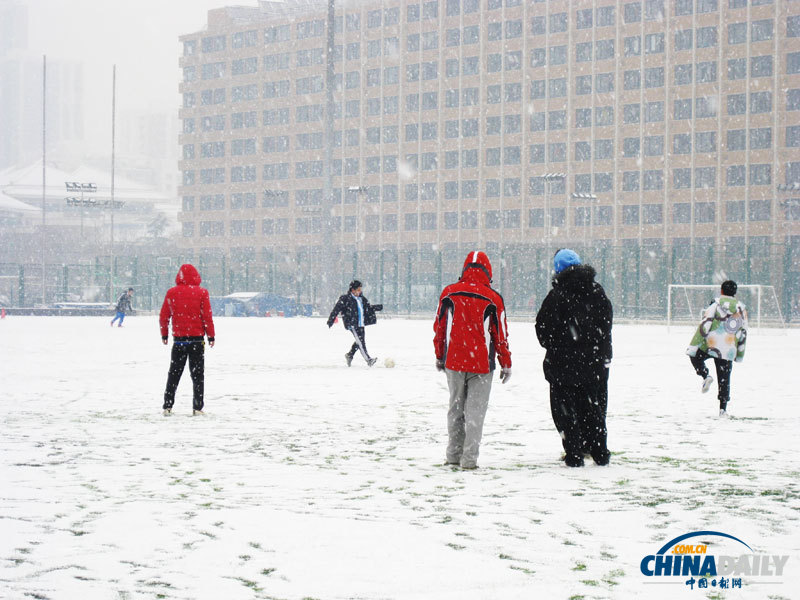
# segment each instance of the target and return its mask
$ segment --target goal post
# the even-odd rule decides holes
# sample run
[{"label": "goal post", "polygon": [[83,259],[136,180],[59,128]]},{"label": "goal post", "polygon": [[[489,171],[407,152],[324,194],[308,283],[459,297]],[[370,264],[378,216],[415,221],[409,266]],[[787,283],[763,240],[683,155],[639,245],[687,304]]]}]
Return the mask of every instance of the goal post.
[{"label": "goal post", "polygon": [[[686,324],[699,322],[702,311],[721,293],[719,284],[669,284],[667,299],[667,324],[668,328],[674,323]],[[750,325],[759,329],[764,325],[774,327],[784,327],[785,323],[781,311],[775,287],[771,285],[751,284],[739,284],[737,288],[737,298],[745,304],[748,314]]]}]

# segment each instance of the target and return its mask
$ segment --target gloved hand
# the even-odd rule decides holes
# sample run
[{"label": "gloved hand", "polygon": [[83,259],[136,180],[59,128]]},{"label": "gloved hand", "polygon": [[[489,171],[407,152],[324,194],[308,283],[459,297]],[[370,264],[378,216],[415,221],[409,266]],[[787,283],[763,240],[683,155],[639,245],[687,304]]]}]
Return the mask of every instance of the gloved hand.
[{"label": "gloved hand", "polygon": [[507,383],[511,376],[511,368],[502,368],[500,375],[500,380],[502,384],[503,384]]},{"label": "gloved hand", "polygon": [[441,372],[445,371],[445,360],[443,359],[437,359],[435,363],[436,369]]}]

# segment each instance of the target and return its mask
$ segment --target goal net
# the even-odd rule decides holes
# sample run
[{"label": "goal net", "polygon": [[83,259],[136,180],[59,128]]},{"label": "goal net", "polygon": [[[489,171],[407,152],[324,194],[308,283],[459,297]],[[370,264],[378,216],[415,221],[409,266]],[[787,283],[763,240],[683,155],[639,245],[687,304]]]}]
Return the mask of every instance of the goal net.
[{"label": "goal net", "polygon": [[[668,296],[667,325],[676,324],[698,324],[703,312],[714,299],[720,295],[720,285],[703,285],[669,284],[668,289]],[[743,284],[738,286],[736,298],[745,304],[748,314],[749,328],[772,327],[783,327],[785,323],[781,312],[777,294],[773,285],[749,285]]]}]

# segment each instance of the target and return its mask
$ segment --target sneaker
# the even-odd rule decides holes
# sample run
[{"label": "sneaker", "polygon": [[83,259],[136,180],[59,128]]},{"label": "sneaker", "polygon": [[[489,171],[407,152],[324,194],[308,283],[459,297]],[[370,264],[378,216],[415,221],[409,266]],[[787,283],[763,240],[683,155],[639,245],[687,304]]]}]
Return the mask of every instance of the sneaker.
[{"label": "sneaker", "polygon": [[114,323],[112,320],[110,323],[111,328],[112,326],[113,328]]},{"label": "sneaker", "polygon": [[166,416],[171,416],[171,409],[163,409],[163,416],[168,417]]},{"label": "sneaker", "polygon": [[709,374],[708,376],[706,376],[703,382],[701,389],[701,393],[707,393],[710,387],[714,380]]},{"label": "sneaker", "polygon": [[565,464],[570,467],[584,467],[584,460],[583,456],[575,456],[567,455],[564,460]]},{"label": "sneaker", "polygon": [[719,417],[722,418],[729,418],[730,416],[726,409],[720,409],[719,413]]},{"label": "sneaker", "polygon": [[367,364],[371,367],[372,366],[376,363],[378,359],[375,357],[369,359]]},{"label": "sneaker", "polygon": [[346,353],[345,356],[346,363],[348,367],[350,367],[353,359],[353,356],[351,355]]},{"label": "sneaker", "polygon": [[475,470],[478,468],[477,464],[462,464],[461,467],[462,470]]},{"label": "sneaker", "polygon": [[192,416],[205,416],[206,412],[205,414],[202,410],[193,410]]}]

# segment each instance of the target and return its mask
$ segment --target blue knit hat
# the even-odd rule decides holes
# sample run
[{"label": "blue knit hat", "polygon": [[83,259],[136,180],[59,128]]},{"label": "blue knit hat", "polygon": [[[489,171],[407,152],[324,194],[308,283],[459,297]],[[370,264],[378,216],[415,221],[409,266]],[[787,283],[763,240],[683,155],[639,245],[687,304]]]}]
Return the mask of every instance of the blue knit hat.
[{"label": "blue knit hat", "polygon": [[582,264],[579,256],[574,250],[564,248],[558,251],[554,257],[554,268],[556,274],[560,273],[570,266]]}]

